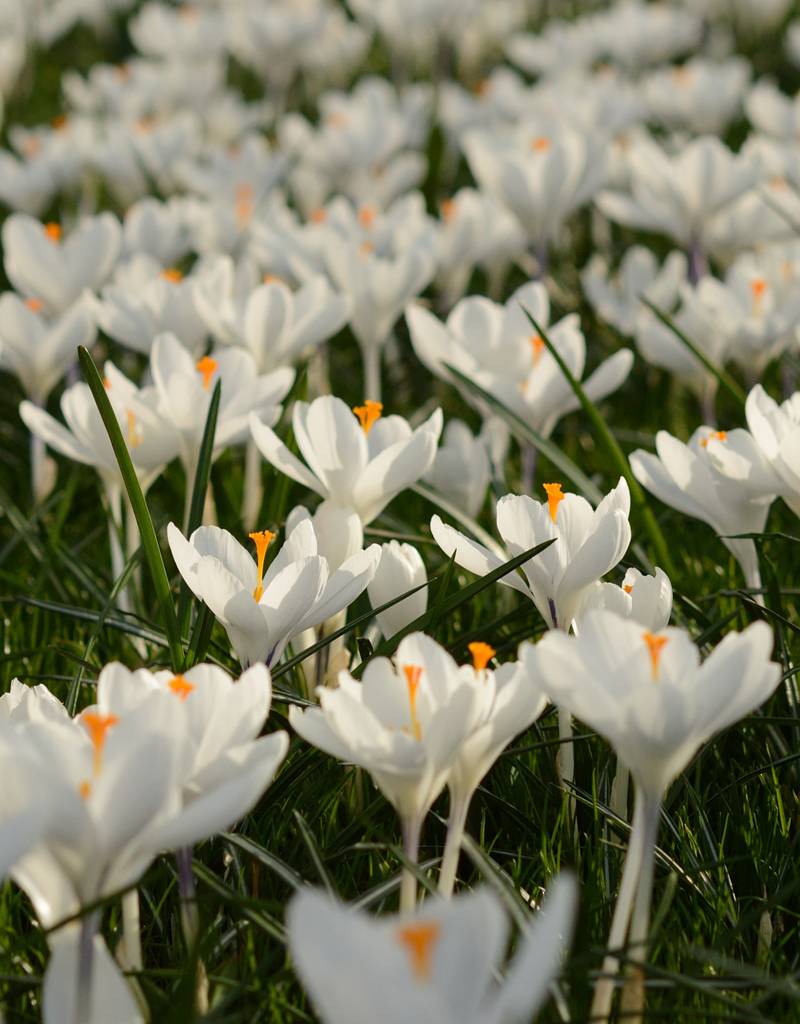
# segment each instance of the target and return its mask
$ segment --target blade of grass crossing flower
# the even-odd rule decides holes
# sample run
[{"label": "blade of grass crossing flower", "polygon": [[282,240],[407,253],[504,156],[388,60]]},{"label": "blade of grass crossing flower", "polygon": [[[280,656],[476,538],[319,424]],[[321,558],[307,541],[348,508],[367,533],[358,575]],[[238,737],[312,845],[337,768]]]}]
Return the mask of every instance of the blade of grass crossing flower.
[{"label": "blade of grass crossing flower", "polygon": [[638,509],[650,538],[659,563],[670,576],[675,574],[669,550],[662,532],[650,508],[644,493],[632,472],[627,458],[592,401],[586,394],[580,383],[576,380],[547,334],[537,322],[529,310],[523,307],[525,312],[534,328],[557,364],[591,422],[597,437],[605,446],[609,454],[628,483],[632,504]]},{"label": "blade of grass crossing flower", "polygon": [[673,322],[675,321],[644,296],[640,296],[641,300],[651,311],[681,342],[716,379],[721,386],[733,397],[740,406],[744,407],[746,396],[744,392],[735,380],[723,369],[716,366],[694,342]]},{"label": "blade of grass crossing flower", "polygon": [[168,578],[160,548],[148,507],[115,414],[106,393],[100,376],[88,350],[81,345],[78,349],[80,363],[111,442],[138,526],[145,558],[153,583],[161,614],[162,623],[167,638],[173,670],[178,671],[184,662],[177,620]]}]

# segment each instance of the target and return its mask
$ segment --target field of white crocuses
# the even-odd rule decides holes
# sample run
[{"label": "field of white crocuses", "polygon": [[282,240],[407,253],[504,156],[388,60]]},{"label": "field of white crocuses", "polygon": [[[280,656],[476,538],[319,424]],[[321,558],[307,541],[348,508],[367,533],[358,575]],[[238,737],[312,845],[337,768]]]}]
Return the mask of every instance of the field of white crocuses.
[{"label": "field of white crocuses", "polygon": [[0,1023],[5,1024],[571,1024],[625,1022],[800,1022],[800,106],[800,5],[779,0],[0,0]]}]

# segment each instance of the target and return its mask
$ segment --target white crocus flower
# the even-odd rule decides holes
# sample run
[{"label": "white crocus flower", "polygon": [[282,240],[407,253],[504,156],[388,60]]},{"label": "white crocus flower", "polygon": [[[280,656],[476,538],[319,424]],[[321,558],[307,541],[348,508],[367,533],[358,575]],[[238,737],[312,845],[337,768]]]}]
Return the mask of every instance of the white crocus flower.
[{"label": "white crocus flower", "polygon": [[[756,547],[751,539],[730,539],[743,533],[761,533],[764,529],[770,506],[776,495],[774,475],[768,464],[760,455],[753,439],[746,430],[717,431],[707,426],[700,426],[686,445],[665,431],[656,433],[656,455],[639,449],[630,456],[631,467],[638,481],[664,503],[711,526],[740,564],[747,586],[759,592],[761,584]],[[716,468],[713,454],[717,446],[729,447],[732,457],[748,467],[747,474],[751,486],[747,487],[723,474]]]},{"label": "white crocus flower", "polygon": [[290,533],[265,572],[266,553],[275,535],[266,530],[251,534],[258,555],[255,561],[230,533],[216,527],[199,527],[187,540],[173,523],[168,526],[168,541],[178,569],[192,592],[205,603],[225,628],[237,656],[244,666],[261,661],[270,666],[276,664],[289,641],[306,629],[318,625],[344,609],[363,592],[373,575],[379,555],[378,546],[372,546],[346,560],[331,573],[327,560],[319,554],[314,528],[309,520],[302,520]]},{"label": "white crocus flower", "polygon": [[524,927],[515,956],[499,984],[495,982],[508,938],[507,914],[499,897],[487,888],[448,901],[428,900],[414,915],[374,919],[362,911],[336,903],[327,895],[305,888],[290,903],[287,917],[289,946],[298,974],[324,1024],[407,1024],[412,1020],[421,1024],[513,1024],[532,1020],[546,999],[571,937],[577,902],[577,887],[569,876],[560,876],[552,882],[541,908]]},{"label": "white crocus flower", "polygon": [[723,135],[728,125],[739,113],[752,73],[750,62],[735,56],[723,62],[711,61],[702,57],[695,57],[681,65],[656,69],[645,77],[640,84],[650,120],[676,130],[684,129],[697,134],[705,133]]},{"label": "white crocus flower", "polygon": [[652,632],[657,632],[668,625],[672,610],[673,590],[669,577],[657,566],[653,575],[642,574],[638,569],[631,567],[626,572],[621,585],[607,582],[599,582],[587,592],[577,617],[578,633],[583,616],[599,609],[608,610],[623,618],[631,619]]},{"label": "white crocus flower", "polygon": [[[373,658],[364,670],[363,682],[358,682],[345,672],[340,673],[338,689],[319,688],[320,708],[290,708],[290,723],[301,737],[335,757],[365,768],[399,815],[402,825],[405,851],[410,860],[416,862],[422,825],[431,805],[444,788],[458,751],[477,726],[481,708],[479,691],[466,680],[450,655],[431,638],[417,632],[401,640],[393,665],[387,658]],[[401,905],[410,910],[415,903],[416,883],[413,873],[404,871]]]},{"label": "white crocus flower", "polygon": [[[374,576],[368,587],[368,594],[371,605],[376,608],[427,582],[426,568],[418,551],[413,545],[393,540],[381,546],[381,556]],[[427,610],[428,588],[424,587],[414,594],[377,614],[377,622],[383,637],[390,638],[422,615]]]},{"label": "white crocus flower", "polygon": [[[549,301],[545,286],[538,281],[519,288],[504,305],[477,296],[464,299],[456,305],[444,324],[421,306],[411,304],[406,312],[412,343],[418,357],[432,372],[446,380],[452,380],[446,366],[452,366],[496,397],[539,433],[549,436],[560,418],[580,406],[572,388],[525,313],[528,309],[541,326],[575,378],[581,380],[585,369],[586,346],[577,315],[572,314],[550,326]],[[617,389],[628,375],[634,358],[628,349],[623,349],[601,364],[582,384],[588,396],[597,402]],[[476,403],[485,416],[491,412],[483,403]],[[477,402],[458,382],[467,400]]]},{"label": "white crocus flower", "polygon": [[185,204],[183,198],[171,198],[163,203],[149,195],[130,206],[123,221],[123,256],[128,258],[140,255],[148,256],[155,260],[164,268],[174,266],[187,256],[191,248],[185,213]]},{"label": "white crocus flower", "polygon": [[323,342],[334,336],[347,322],[352,306],[348,297],[334,293],[324,276],[311,277],[294,291],[281,280],[267,275],[262,283],[246,294],[236,295],[235,270],[232,259],[222,256],[195,279],[194,289],[198,309],[215,341],[222,345],[243,348],[251,355],[259,372],[263,373],[294,364]]},{"label": "white crocus flower", "polygon": [[[523,644],[519,655],[534,678],[541,679],[548,694],[593,729],[605,736],[630,770],[636,785],[636,802],[626,863],[607,947],[613,951],[623,947],[628,937],[631,958],[640,963],[645,959],[657,832],[662,799],[670,783],[687,767],[699,748],[715,734],[757,707],[772,694],[780,680],[780,667],[770,660],[772,631],[761,621],[742,632],[728,635],[701,665],[699,651],[686,632],[672,627],[654,634],[638,624],[603,610],[587,615],[577,638],[553,631],[535,646]],[[617,960],[613,956],[606,959],[603,978],[596,986],[592,1017],[606,1019],[610,1010]]]},{"label": "white crocus flower", "polygon": [[489,442],[484,433],[474,436],[465,422],[453,418],[447,422],[442,437],[442,443],[437,452],[432,465],[424,479],[432,487],[463,509],[473,518],[477,517],[485,499],[491,473]]},{"label": "white crocus flower", "polygon": [[250,417],[251,432],[261,453],[274,467],[334,504],[354,509],[359,515],[364,525],[368,525],[400,492],[416,483],[432,465],[442,426],[442,414],[438,409],[420,426],[413,430],[405,419],[396,415],[381,417],[382,404],[369,400],[351,411],[343,401],[333,396],[323,396],[310,403],[298,402],[294,405],[292,422],[296,441],[306,464],[293,455],[273,431],[255,416]]},{"label": "white crocus flower", "polygon": [[65,235],[58,223],[43,224],[24,214],[14,214],[7,219],[2,230],[5,271],[13,286],[26,297],[41,302],[43,312],[52,315],[63,313],[72,306],[85,290],[100,288],[114,270],[121,246],[121,226],[113,215],[104,213],[94,217],[83,218],[71,233]]}]

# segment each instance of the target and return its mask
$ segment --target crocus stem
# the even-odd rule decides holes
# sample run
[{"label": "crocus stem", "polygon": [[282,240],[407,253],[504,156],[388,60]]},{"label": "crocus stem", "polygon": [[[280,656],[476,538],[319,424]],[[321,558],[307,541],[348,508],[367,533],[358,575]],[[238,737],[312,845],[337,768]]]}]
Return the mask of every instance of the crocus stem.
[{"label": "crocus stem", "polygon": [[137,888],[133,888],[124,894],[122,898],[123,924],[123,966],[126,970],[141,971],[143,967],[143,962],[141,940],[139,892]]},{"label": "crocus stem", "polygon": [[521,474],[522,494],[527,495],[532,494],[533,490],[537,461],[538,449],[532,445],[523,445],[521,453]]},{"label": "crocus stem", "polygon": [[258,525],[257,520],[261,506],[263,494],[263,485],[261,473],[261,455],[254,441],[251,437],[247,442],[245,454],[244,486],[242,508],[242,518],[247,532],[256,529]]},{"label": "crocus stem", "polygon": [[[107,493],[110,513],[108,526],[109,530],[109,540],[111,559],[112,578],[115,582],[123,572],[125,564],[125,558],[120,538],[122,527],[122,498],[120,488],[115,485],[109,487]],[[118,606],[123,613],[131,611],[130,595],[126,586],[119,593],[117,599]]]},{"label": "crocus stem", "polygon": [[[645,799],[637,785],[631,832],[623,873],[606,949],[613,951],[620,950],[625,942],[642,865],[645,839]],[[602,975],[596,983],[590,1017],[593,1021],[600,1022],[608,1021],[614,992],[615,977],[619,970],[619,959],[610,952],[603,960]]]},{"label": "crocus stem", "polygon": [[32,431],[30,441],[31,475],[33,500],[37,503],[43,501],[47,493],[47,474],[46,449],[44,441]]},{"label": "crocus stem", "polygon": [[456,794],[451,791],[451,806],[444,852],[440,868],[439,885],[439,895],[449,898],[452,894],[455,882],[462,840],[465,832],[467,814],[472,794]]},{"label": "crocus stem", "polygon": [[644,990],[641,966],[646,958],[654,873],[655,851],[661,807],[660,800],[645,796],[642,860],[629,933],[629,956],[633,966],[633,976],[626,985],[622,999],[626,1020],[639,1021],[644,1007]]},{"label": "crocus stem", "polygon": [[381,351],[379,345],[364,346],[362,350],[364,381],[364,397],[374,401],[381,402]]},{"label": "crocus stem", "polygon": [[688,255],[688,276],[690,284],[696,286],[703,277],[707,276],[708,272],[708,263],[701,246],[696,240],[692,240],[689,246]]},{"label": "crocus stem", "polygon": [[86,915],[81,919],[79,943],[78,970],[76,993],[75,1024],[89,1024],[92,1018],[91,1013],[92,1005],[92,984],[94,949],[94,940],[99,922],[99,912],[96,911]]},{"label": "crocus stem", "polygon": [[[422,820],[421,816],[416,815],[403,821],[403,846],[405,855],[408,861],[415,865],[418,863],[418,859]],[[411,913],[416,906],[417,884],[415,873],[408,867],[404,865],[402,875],[400,897],[400,913]]]},{"label": "crocus stem", "polygon": [[753,599],[757,604],[763,607],[765,605],[764,596],[762,592],[762,583],[757,552],[753,555],[753,564],[744,570],[745,579],[747,588],[751,590]]},{"label": "crocus stem", "polygon": [[610,800],[610,807],[613,813],[623,820],[627,820],[628,808],[628,794],[630,773],[626,765],[617,757],[616,773],[612,785]]},{"label": "crocus stem", "polygon": [[560,745],[557,760],[559,774],[562,782],[568,787],[574,780],[574,753],[572,739],[572,725],[570,712],[562,707],[558,707],[558,724]]},{"label": "crocus stem", "polygon": [[197,939],[199,924],[195,896],[195,888],[191,865],[192,857],[192,847],[183,847],[176,850],[175,854],[178,872],[178,883],[180,902],[182,926],[187,947],[191,949]]}]

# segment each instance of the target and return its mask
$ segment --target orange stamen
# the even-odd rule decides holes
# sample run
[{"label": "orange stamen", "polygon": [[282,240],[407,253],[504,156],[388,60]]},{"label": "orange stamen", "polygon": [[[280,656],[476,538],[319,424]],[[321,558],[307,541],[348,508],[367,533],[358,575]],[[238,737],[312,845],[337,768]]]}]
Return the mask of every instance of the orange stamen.
[{"label": "orange stamen", "polygon": [[237,222],[240,228],[245,228],[252,218],[254,207],[254,191],[253,186],[249,183],[242,183],[237,186],[235,191],[236,213]]},{"label": "orange stamen", "polygon": [[364,240],[361,244],[359,248],[360,253],[364,256],[372,254],[374,252],[375,248],[374,244],[368,240]]},{"label": "orange stamen", "polygon": [[116,715],[102,715],[96,712],[88,712],[83,715],[81,720],[88,732],[94,750],[93,761],[93,771],[95,775],[99,774],[102,766],[102,756],[108,730],[117,724],[119,720]]},{"label": "orange stamen", "polygon": [[468,649],[473,659],[473,665],[476,671],[483,671],[496,653],[495,649],[483,642],[473,642],[468,645]]},{"label": "orange stamen", "polygon": [[127,426],[127,437],[129,448],[133,449],[139,446],[143,440],[141,431],[137,423],[135,415],[131,410],[126,410]]},{"label": "orange stamen", "polygon": [[78,791],[79,789],[79,794],[84,800],[88,799],[91,794],[91,784],[88,780],[84,780],[79,784]]},{"label": "orange stamen", "polygon": [[754,313],[758,313],[761,308],[763,298],[768,288],[767,281],[760,277],[756,277],[750,282],[750,286],[752,295],[752,304]]},{"label": "orange stamen", "polygon": [[218,368],[218,362],[210,356],[205,356],[196,363],[196,368],[203,378],[203,386],[205,390],[209,389],[212,379]]},{"label": "orange stamen", "polygon": [[68,117],[64,114],[60,114],[51,120],[51,127],[56,131],[62,131],[68,126]]},{"label": "orange stamen", "polygon": [[421,666],[415,665],[407,665],[403,667],[403,671],[406,677],[409,697],[412,732],[415,740],[421,741],[421,728],[417,713],[416,704],[420,679],[423,670]]},{"label": "orange stamen", "polygon": [[668,643],[668,637],[660,636],[655,635],[649,632],[644,632],[642,637],[648,649],[651,663],[652,680],[658,679],[659,663],[664,646]]},{"label": "orange stamen", "polygon": [[409,955],[413,974],[418,981],[427,981],[431,974],[432,954],[441,932],[441,925],[435,921],[429,922],[420,922],[399,928],[396,933],[399,941],[405,948]]},{"label": "orange stamen", "polygon": [[269,545],[276,535],[270,531],[267,530],[250,533],[249,538],[256,544],[258,582],[253,592],[253,596],[257,603],[263,595],[263,578],[265,558]]},{"label": "orange stamen", "polygon": [[264,284],[277,283],[284,283],[283,279],[278,275],[271,273],[265,273],[262,280]]},{"label": "orange stamen", "polygon": [[312,223],[320,224],[325,222],[327,218],[327,211],[323,208],[316,209],[310,214],[309,219]]},{"label": "orange stamen", "polygon": [[162,271],[160,276],[167,281],[174,284],[180,283],[183,279],[184,275],[178,268],[167,268]]},{"label": "orange stamen", "polygon": [[347,115],[340,111],[333,111],[326,119],[326,124],[332,127],[338,128],[345,127],[349,122]]},{"label": "orange stamen", "polygon": [[48,222],[44,227],[45,233],[53,244],[58,244],[61,240],[63,232],[60,224],[53,222]]},{"label": "orange stamen", "polygon": [[623,591],[627,594],[631,593],[633,589],[633,585],[631,584],[626,584],[622,586]]},{"label": "orange stamen", "polygon": [[443,200],[440,207],[442,216],[445,222],[449,223],[453,221],[457,213],[457,202],[453,199],[448,198]]},{"label": "orange stamen", "polygon": [[35,313],[39,313],[43,308],[43,304],[42,300],[35,298],[29,298],[25,300],[25,304],[29,310]]},{"label": "orange stamen", "polygon": [[178,697],[181,701],[185,701],[188,697],[197,687],[187,680],[181,675],[176,675],[169,681],[167,685],[170,691]]},{"label": "orange stamen", "polygon": [[532,349],[534,366],[538,364],[545,346],[543,339],[537,334],[532,334],[528,340]]},{"label": "orange stamen", "polygon": [[561,483],[545,483],[543,486],[547,495],[549,512],[552,522],[556,522],[558,508],[561,502],[566,497],[562,492],[562,487]]},{"label": "orange stamen", "polygon": [[374,207],[370,205],[364,205],[359,209],[358,216],[358,220],[362,227],[369,229],[373,227],[376,217],[376,211]]},{"label": "orange stamen", "polygon": [[381,416],[383,407],[382,403],[370,399],[366,399],[364,405],[352,408],[354,413],[358,419],[365,434],[369,434],[370,430]]},{"label": "orange stamen", "polygon": [[530,148],[535,152],[539,152],[540,153],[549,151],[552,145],[551,140],[545,136],[540,136],[533,139],[530,144]]},{"label": "orange stamen", "polygon": [[702,439],[700,443],[703,448],[707,448],[710,441],[714,440],[722,442],[727,441],[727,432],[723,430],[721,431],[712,431],[706,438]]}]

